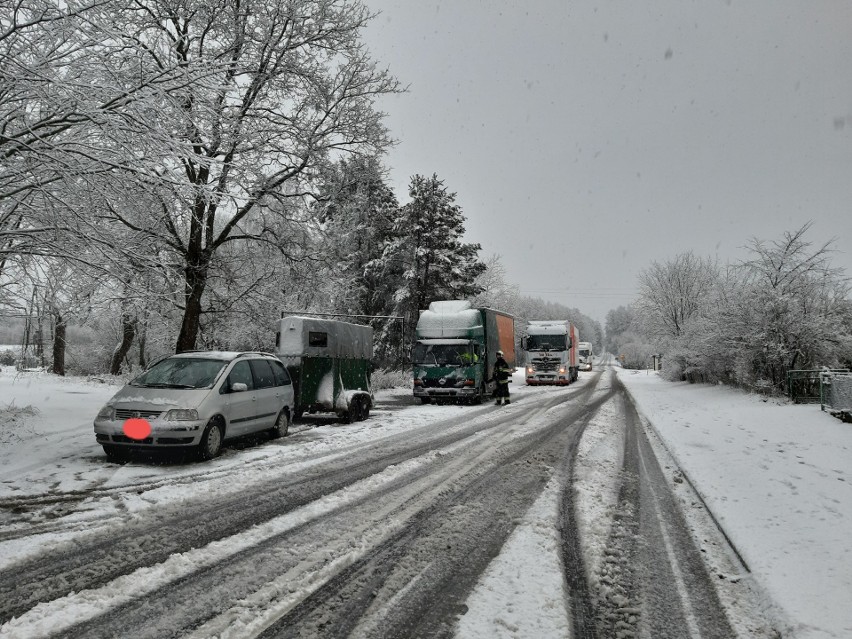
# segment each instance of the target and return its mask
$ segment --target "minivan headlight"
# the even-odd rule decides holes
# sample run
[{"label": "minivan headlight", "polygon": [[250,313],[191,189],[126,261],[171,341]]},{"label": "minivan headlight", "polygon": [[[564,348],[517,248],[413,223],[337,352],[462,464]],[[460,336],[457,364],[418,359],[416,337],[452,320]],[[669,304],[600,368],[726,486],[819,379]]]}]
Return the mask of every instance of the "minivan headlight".
[{"label": "minivan headlight", "polygon": [[173,409],[168,411],[164,417],[165,421],[191,421],[198,420],[198,413],[196,409]]},{"label": "minivan headlight", "polygon": [[114,417],[115,410],[113,406],[109,405],[105,405],[105,406],[101,408],[97,416],[97,419],[101,419],[113,421]]}]

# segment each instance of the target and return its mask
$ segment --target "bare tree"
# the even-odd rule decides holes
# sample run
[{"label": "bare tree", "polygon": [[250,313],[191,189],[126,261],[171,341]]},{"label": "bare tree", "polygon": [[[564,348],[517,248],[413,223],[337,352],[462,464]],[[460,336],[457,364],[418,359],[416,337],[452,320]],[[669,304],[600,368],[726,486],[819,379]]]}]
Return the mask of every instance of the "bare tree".
[{"label": "bare tree", "polygon": [[[266,242],[287,249],[286,238],[277,235],[275,224],[261,223],[276,210],[274,203],[279,198],[305,197],[320,166],[339,153],[377,152],[390,142],[373,103],[378,96],[400,90],[397,81],[376,67],[359,41],[359,34],[371,16],[361,3],[342,0],[251,0],[211,3],[201,0],[133,0],[112,19],[135,58],[131,65],[169,77],[179,73],[187,79],[184,88],[128,107],[124,128],[111,130],[123,148],[134,140],[139,172],[150,176],[160,204],[147,219],[134,218],[115,206],[107,215],[135,232],[146,233],[171,251],[180,263],[183,282],[183,319],[176,346],[178,351],[194,348],[203,311],[202,302],[216,253],[230,241]],[[125,70],[113,68],[114,76],[121,77]]]},{"label": "bare tree", "polygon": [[743,295],[735,319],[754,376],[766,379],[779,389],[783,387],[787,371],[793,368],[834,365],[850,356],[849,281],[842,270],[833,266],[831,260],[833,241],[815,246],[805,238],[813,223],[808,223],[793,232],[785,232],[780,240],[768,242],[752,238],[749,247],[753,257],[740,266],[745,275]]},{"label": "bare tree", "polygon": [[[116,121],[124,121],[131,103],[150,100],[186,84],[185,74],[129,71],[126,43],[115,36],[109,15],[133,0],[19,0],[0,4],[0,274],[10,259],[23,255],[59,256],[70,261],[79,257],[65,248],[65,239],[80,233],[80,218],[63,206],[61,194],[77,176],[120,173],[132,169],[125,152],[116,153],[116,137],[108,133]],[[126,69],[120,76],[106,76],[110,69]]]},{"label": "bare tree", "polygon": [[654,262],[639,274],[640,297],[636,307],[639,318],[648,334],[659,339],[676,338],[683,334],[689,320],[699,312],[711,291],[718,276],[718,269],[716,263],[707,258],[696,257],[692,252],[687,252],[663,263]]}]

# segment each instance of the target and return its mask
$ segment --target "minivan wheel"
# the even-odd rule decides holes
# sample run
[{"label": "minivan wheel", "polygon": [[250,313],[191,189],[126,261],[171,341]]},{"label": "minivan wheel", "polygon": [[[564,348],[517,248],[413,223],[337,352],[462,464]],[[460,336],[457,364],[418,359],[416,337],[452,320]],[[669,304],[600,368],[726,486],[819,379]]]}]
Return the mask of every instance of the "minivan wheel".
[{"label": "minivan wheel", "polygon": [[287,437],[289,430],[290,418],[288,409],[284,408],[279,414],[271,431],[272,438]]},{"label": "minivan wheel", "polygon": [[106,454],[109,461],[123,461],[129,458],[129,452],[126,448],[112,444],[101,444]]},{"label": "minivan wheel", "polygon": [[202,460],[209,460],[215,457],[220,453],[222,445],[223,435],[221,426],[219,422],[215,420],[211,420],[208,424],[205,429],[198,447],[198,457]]}]

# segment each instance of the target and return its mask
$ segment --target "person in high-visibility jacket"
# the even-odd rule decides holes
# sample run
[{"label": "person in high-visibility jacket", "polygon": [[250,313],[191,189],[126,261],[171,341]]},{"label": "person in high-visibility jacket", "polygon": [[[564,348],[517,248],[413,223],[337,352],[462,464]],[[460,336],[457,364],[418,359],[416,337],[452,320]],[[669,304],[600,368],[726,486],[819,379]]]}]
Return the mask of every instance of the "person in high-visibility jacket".
[{"label": "person in high-visibility jacket", "polygon": [[493,374],[492,378],[496,381],[496,388],[494,393],[495,401],[495,405],[501,405],[505,399],[505,404],[510,404],[509,385],[509,379],[513,371],[504,358],[504,354],[502,350],[496,351],[497,357],[494,364]]}]

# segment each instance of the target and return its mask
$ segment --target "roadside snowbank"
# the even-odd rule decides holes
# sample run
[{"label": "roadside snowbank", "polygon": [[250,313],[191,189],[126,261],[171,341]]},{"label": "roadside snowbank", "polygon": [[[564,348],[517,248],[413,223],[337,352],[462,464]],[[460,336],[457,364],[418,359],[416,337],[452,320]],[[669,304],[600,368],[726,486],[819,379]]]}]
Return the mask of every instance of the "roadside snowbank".
[{"label": "roadside snowbank", "polygon": [[680,466],[697,489],[747,563],[755,578],[790,618],[783,636],[801,639],[838,639],[852,637],[852,509],[852,428],[811,405],[795,405],[718,386],[666,382],[653,372],[619,370],[618,375],[630,392],[643,416],[650,421]]}]

